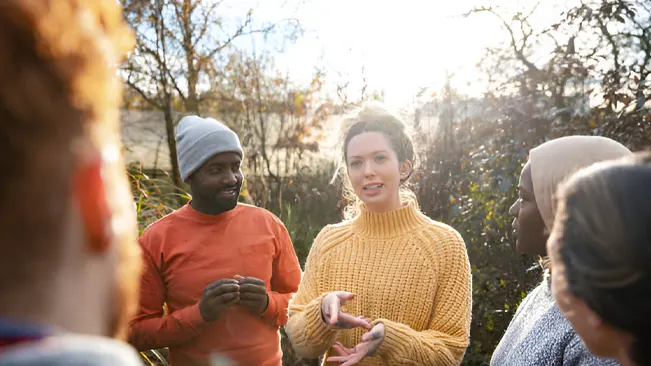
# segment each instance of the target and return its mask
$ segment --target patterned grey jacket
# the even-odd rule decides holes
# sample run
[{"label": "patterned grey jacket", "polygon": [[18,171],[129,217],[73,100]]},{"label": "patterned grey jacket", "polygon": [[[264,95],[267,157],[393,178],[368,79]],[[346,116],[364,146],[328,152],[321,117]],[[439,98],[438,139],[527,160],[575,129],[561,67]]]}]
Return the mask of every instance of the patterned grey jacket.
[{"label": "patterned grey jacket", "polygon": [[490,362],[490,366],[619,366],[618,362],[612,359],[599,358],[591,354],[559,310],[552,295],[548,276],[523,300],[496,349]]}]

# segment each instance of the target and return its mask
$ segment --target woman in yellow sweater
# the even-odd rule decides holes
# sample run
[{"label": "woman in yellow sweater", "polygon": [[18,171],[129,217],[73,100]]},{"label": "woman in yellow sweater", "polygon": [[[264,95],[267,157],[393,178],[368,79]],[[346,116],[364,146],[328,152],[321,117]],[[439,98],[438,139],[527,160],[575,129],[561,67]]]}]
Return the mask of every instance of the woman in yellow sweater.
[{"label": "woman in yellow sweater", "polygon": [[346,121],[348,126],[343,139],[343,159],[349,184],[357,199],[350,219],[324,228],[316,237],[306,262],[304,275],[298,291],[290,305],[286,331],[295,351],[304,357],[317,357],[326,353],[325,361],[343,365],[459,365],[468,346],[471,315],[471,278],[469,262],[463,238],[453,228],[430,219],[421,213],[414,194],[400,188],[411,175],[415,151],[400,119],[376,104],[368,104]]}]

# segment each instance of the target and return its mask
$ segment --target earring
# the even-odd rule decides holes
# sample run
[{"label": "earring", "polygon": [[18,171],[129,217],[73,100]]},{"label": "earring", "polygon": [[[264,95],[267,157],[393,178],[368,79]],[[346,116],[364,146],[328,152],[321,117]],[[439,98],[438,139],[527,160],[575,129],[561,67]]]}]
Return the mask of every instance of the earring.
[{"label": "earring", "polygon": [[76,197],[82,220],[84,222],[88,241],[92,248],[99,251],[105,251],[110,245],[109,225],[111,217],[111,212],[107,203],[104,188],[104,183],[101,172],[102,164],[100,160],[81,166],[76,173],[73,182],[73,191]]}]

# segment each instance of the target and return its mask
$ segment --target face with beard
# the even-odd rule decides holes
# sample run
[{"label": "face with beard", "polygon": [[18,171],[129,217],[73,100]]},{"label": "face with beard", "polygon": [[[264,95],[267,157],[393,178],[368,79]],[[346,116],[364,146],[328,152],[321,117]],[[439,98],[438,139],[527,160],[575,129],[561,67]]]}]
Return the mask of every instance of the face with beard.
[{"label": "face with beard", "polygon": [[192,194],[192,207],[202,213],[215,215],[232,209],[236,207],[242,183],[243,177],[241,170],[242,157],[237,153],[231,152],[226,152],[215,155],[210,159],[188,178]]}]

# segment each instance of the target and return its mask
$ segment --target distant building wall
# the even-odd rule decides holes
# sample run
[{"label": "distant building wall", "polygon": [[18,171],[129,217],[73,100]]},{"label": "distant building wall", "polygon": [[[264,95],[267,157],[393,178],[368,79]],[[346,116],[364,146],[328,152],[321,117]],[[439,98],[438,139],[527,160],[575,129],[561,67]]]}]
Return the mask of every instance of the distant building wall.
[{"label": "distant building wall", "polygon": [[[148,170],[158,169],[169,171],[171,167],[167,142],[164,117],[162,112],[154,110],[132,110],[122,109],[120,113],[121,117],[121,136],[124,149],[124,157],[127,164],[139,163],[143,167]],[[175,113],[175,119],[180,117],[181,113]]]},{"label": "distant building wall", "polygon": [[[163,112],[153,110],[135,110],[121,109],[121,137],[123,145],[123,154],[126,164],[139,164],[146,172],[152,172],[157,170],[170,171],[171,167]],[[320,142],[319,153],[305,152],[301,159],[309,166],[317,163],[322,159],[334,159],[338,151],[335,146],[338,135],[339,117],[333,116],[324,122],[324,140]],[[287,161],[284,151],[278,149],[271,162],[274,169],[281,175],[291,175],[296,173],[292,168],[286,167]],[[174,115],[175,122],[184,115],[177,111]],[[277,137],[271,132],[268,137],[270,142]],[[264,168],[260,166],[260,171],[264,173]]]}]

